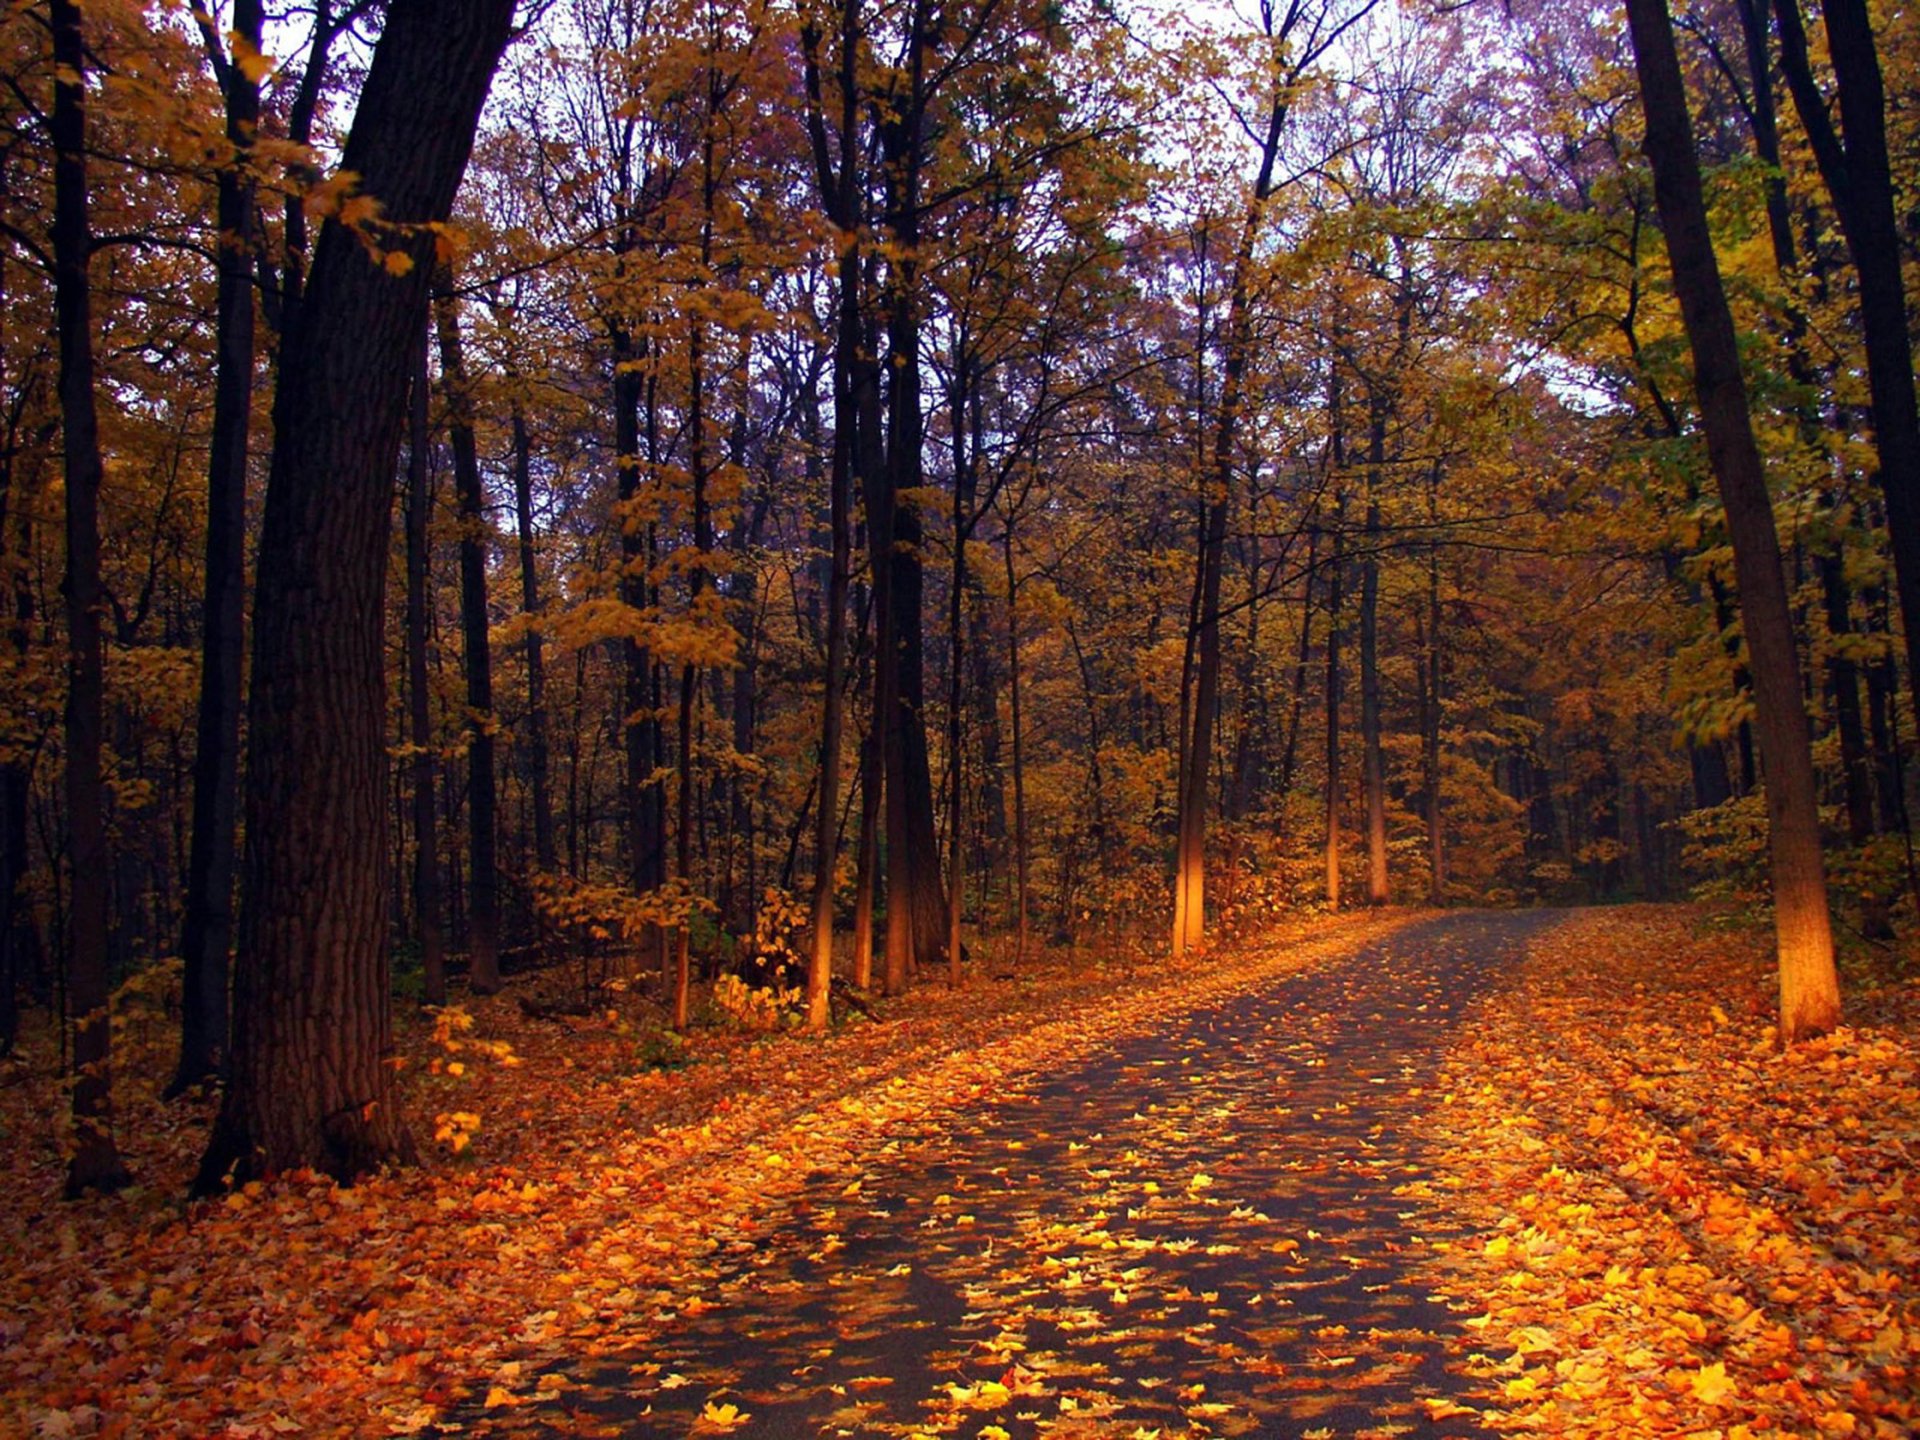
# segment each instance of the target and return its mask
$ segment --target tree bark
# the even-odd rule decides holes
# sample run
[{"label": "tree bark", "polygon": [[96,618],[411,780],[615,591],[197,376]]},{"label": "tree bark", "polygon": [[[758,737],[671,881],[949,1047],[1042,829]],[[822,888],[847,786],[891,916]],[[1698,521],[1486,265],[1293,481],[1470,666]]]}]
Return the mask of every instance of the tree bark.
[{"label": "tree bark", "polygon": [[1341,782],[1340,710],[1342,694],[1341,645],[1343,637],[1341,621],[1345,566],[1344,543],[1345,496],[1339,477],[1345,466],[1342,387],[1337,363],[1329,380],[1330,447],[1335,489],[1327,607],[1328,623],[1325,678],[1326,732],[1325,769],[1325,890],[1328,909],[1339,910],[1342,889],[1340,836]]},{"label": "tree bark", "polygon": [[923,521],[917,496],[924,474],[919,345],[923,320],[923,282],[920,264],[922,171],[927,162],[927,67],[940,34],[927,0],[913,0],[901,73],[904,92],[891,97],[893,112],[879,127],[887,184],[885,225],[892,248],[885,292],[887,347],[885,471],[869,480],[868,515],[876,586],[885,592],[885,605],[876,608],[877,692],[885,698],[875,711],[884,775],[887,905],[885,988],[890,995],[904,990],[909,974],[944,951],[947,910],[934,824],[934,804],[925,730]]},{"label": "tree bark", "polygon": [[544,643],[538,622],[540,603],[537,561],[533,527],[531,472],[531,439],[525,414],[516,401],[512,416],[513,466],[516,520],[523,617],[526,623],[527,706],[523,760],[532,800],[536,869],[548,874],[556,868],[556,846],[550,774]]},{"label": "tree bark", "polygon": [[1022,676],[1018,595],[1019,581],[1015,566],[1014,511],[1010,504],[1003,537],[1003,549],[1007,597],[1009,708],[1014,814],[1016,909],[1015,965],[1022,963],[1028,951],[1030,918],[1030,853],[1025,780],[1024,732],[1022,710]]},{"label": "tree bark", "polygon": [[181,949],[183,974],[181,1054],[167,1094],[176,1095],[221,1075],[225,1065],[229,1024],[228,994],[232,937],[244,627],[244,558],[247,463],[254,373],[255,323],[252,266],[256,246],[255,191],[248,160],[260,111],[259,88],[242,59],[260,49],[263,20],[261,0],[236,0],[231,19],[235,51],[221,69],[232,158],[220,171],[217,193],[218,264],[214,404],[209,456],[201,687],[197,713],[193,813]]},{"label": "tree bark", "polygon": [[1382,525],[1377,491],[1384,467],[1385,417],[1382,401],[1374,400],[1371,409],[1365,526],[1366,554],[1361,566],[1360,662],[1363,781],[1368,857],[1367,904],[1384,905],[1390,898],[1387,846],[1385,771],[1382,744],[1381,688],[1378,654],[1379,567],[1378,554]]},{"label": "tree bark", "polygon": [[115,1143],[112,1125],[107,917],[109,861],[102,768],[104,675],[99,507],[102,467],[98,437],[89,271],[92,244],[86,159],[86,56],[79,8],[72,0],[50,0],[50,21],[55,77],[51,133],[54,149],[55,193],[52,232],[64,468],[67,563],[63,586],[68,643],[64,797],[67,809],[70,895],[65,998],[71,1027],[73,1148],[65,1177],[67,1197],[119,1189],[130,1180]]},{"label": "tree bark", "polygon": [[1887,525],[1911,682],[1920,682],[1920,408],[1917,404],[1893,177],[1888,152],[1884,87],[1866,0],[1822,0],[1844,140],[1833,131],[1825,100],[1814,81],[1798,0],[1778,0],[1782,69],[1836,211],[1858,277],[1860,320]]},{"label": "tree bark", "polygon": [[345,1180],[413,1152],[393,1098],[386,910],[389,865],[382,834],[387,766],[383,620],[394,468],[405,418],[408,361],[426,319],[434,237],[420,227],[448,218],[491,76],[511,31],[513,0],[396,0],[373,54],[341,161],[383,208],[379,243],[409,257],[411,266],[387,265],[335,216],[320,230],[305,298],[283,340],[256,601],[245,809],[246,841],[231,1079],[194,1187],[208,1194],[227,1181],[304,1165]]},{"label": "tree bark", "polygon": [[447,998],[441,887],[435,807],[435,770],[428,657],[431,506],[429,459],[429,383],[426,328],[422,326],[415,358],[409,412],[408,482],[404,514],[407,554],[406,645],[412,827],[415,845],[411,883],[416,936],[421,952],[425,1003],[443,1006]]},{"label": "tree bark", "polygon": [[467,706],[469,833],[468,980],[474,992],[485,995],[500,990],[497,834],[498,824],[489,610],[487,592],[487,517],[477,449],[471,382],[466,370],[458,314],[449,276],[441,275],[435,300],[436,326],[455,475],[461,583],[461,621]]},{"label": "tree bark", "polygon": [[1665,0],[1628,0],[1628,16],[1646,117],[1646,152],[1654,173],[1655,193],[1695,368],[1695,381],[1711,465],[1719,486],[1733,548],[1742,619],[1753,670],[1757,721],[1766,785],[1780,988],[1780,1037],[1787,1044],[1834,1027],[1840,1013],[1811,754],[1790,611],[1764,469],[1753,434],[1733,323],[1712,247],[1691,124]]}]

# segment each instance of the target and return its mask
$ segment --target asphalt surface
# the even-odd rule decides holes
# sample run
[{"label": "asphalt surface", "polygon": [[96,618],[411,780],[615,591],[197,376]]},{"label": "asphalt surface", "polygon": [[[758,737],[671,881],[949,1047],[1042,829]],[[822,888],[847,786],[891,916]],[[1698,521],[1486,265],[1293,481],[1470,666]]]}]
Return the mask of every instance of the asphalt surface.
[{"label": "asphalt surface", "polygon": [[572,1370],[561,1398],[509,1417],[467,1416],[476,1431],[629,1436],[1083,1436],[1464,1437],[1485,1433],[1449,1403],[1473,1404],[1471,1384],[1458,1370],[1470,1304],[1434,1293],[1433,1249],[1462,1235],[1412,1133],[1419,1113],[1444,1099],[1429,1088],[1438,1058],[1473,998],[1550,918],[1538,913],[1464,912],[1411,925],[1333,964],[1186,1016],[1011,1086],[1003,1096],[873,1156],[858,1176],[836,1177],[720,1284],[717,1304],[668,1328],[620,1364]]}]

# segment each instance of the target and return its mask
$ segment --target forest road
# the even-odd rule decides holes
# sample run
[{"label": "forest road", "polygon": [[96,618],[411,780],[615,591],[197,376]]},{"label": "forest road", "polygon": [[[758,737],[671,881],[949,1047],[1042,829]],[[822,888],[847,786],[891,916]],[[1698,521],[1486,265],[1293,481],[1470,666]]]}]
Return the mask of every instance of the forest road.
[{"label": "forest road", "polygon": [[1035,1077],[871,1158],[858,1177],[835,1177],[725,1280],[711,1309],[675,1320],[621,1364],[571,1368],[562,1394],[509,1415],[471,1415],[477,1433],[657,1436],[951,1435],[959,1437],[1249,1435],[1280,1437],[1466,1436],[1483,1434],[1472,1414],[1446,1415],[1450,1398],[1471,1405],[1470,1383],[1450,1366],[1475,1306],[1435,1295],[1434,1247],[1462,1236],[1414,1138],[1420,1112],[1444,1101],[1430,1086],[1442,1050],[1469,1003],[1553,916],[1539,912],[1462,912],[1416,922],[1335,962],[1181,1017]]}]

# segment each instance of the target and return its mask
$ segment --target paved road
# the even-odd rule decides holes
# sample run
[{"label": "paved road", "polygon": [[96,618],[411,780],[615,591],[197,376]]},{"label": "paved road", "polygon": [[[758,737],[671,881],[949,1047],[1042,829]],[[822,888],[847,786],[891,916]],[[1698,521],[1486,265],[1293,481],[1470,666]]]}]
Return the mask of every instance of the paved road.
[{"label": "paved road", "polygon": [[1459,1321],[1416,1274],[1431,1241],[1456,1235],[1407,1129],[1420,1110],[1440,1099],[1425,1088],[1449,1029],[1488,979],[1547,919],[1534,913],[1465,913],[1423,922],[1361,949],[1349,960],[1182,1019],[1037,1079],[869,1166],[853,1196],[825,1187],[794,1226],[720,1287],[723,1303],[659,1336],[649,1350],[567,1392],[564,1409],[515,1413],[511,1428],[646,1437],[720,1433],[707,1407],[743,1413],[736,1435],[1151,1436],[1478,1436],[1471,1417],[1432,1418],[1433,1402],[1466,1393],[1447,1361]]}]

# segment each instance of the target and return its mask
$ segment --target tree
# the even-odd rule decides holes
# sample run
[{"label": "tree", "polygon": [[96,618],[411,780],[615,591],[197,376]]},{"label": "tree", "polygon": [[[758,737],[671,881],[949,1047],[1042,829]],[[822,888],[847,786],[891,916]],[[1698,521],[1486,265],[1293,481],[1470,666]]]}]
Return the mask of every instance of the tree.
[{"label": "tree", "polygon": [[493,71],[510,35],[513,0],[396,0],[374,52],[341,160],[354,188],[322,226],[302,306],[284,335],[255,613],[242,915],[236,984],[232,1076],[194,1188],[207,1194],[227,1181],[304,1164],[344,1180],[412,1152],[392,1099],[388,998],[385,713],[381,633],[394,469],[405,418],[409,356],[425,324],[437,226],[448,217]]},{"label": "tree", "polygon": [[104,686],[99,508],[102,468],[96,404],[89,265],[93,245],[87,175],[87,59],[79,7],[70,0],[51,0],[49,14],[55,70],[51,129],[55,170],[53,252],[59,355],[59,391],[65,467],[67,568],[64,583],[68,654],[65,782],[72,898],[67,946],[67,999],[72,1028],[74,1137],[65,1186],[69,1197],[121,1188],[129,1179],[112,1131],[108,973],[108,852],[101,767]]},{"label": "tree", "polygon": [[1916,396],[1907,300],[1901,266],[1902,245],[1895,215],[1895,185],[1888,149],[1884,87],[1866,0],[1822,0],[1829,54],[1834,69],[1842,132],[1837,134],[1814,77],[1798,0],[1775,0],[1781,39],[1781,66],[1839,220],[1859,281],[1859,322],[1865,355],[1882,493],[1911,676],[1920,678],[1920,406]]},{"label": "tree", "polygon": [[443,275],[444,287],[435,299],[437,337],[448,407],[460,530],[461,619],[467,698],[467,723],[470,889],[468,916],[469,984],[476,993],[491,994],[500,989],[496,778],[493,740],[495,724],[487,583],[487,520],[474,425],[472,386],[465,361],[458,308],[448,275]]},{"label": "tree", "polygon": [[1751,659],[1766,790],[1780,989],[1780,1039],[1787,1044],[1834,1027],[1840,1012],[1819,828],[1819,814],[1797,653],[1765,471],[1755,442],[1734,327],[1713,249],[1687,102],[1665,0],[1628,0],[1628,17],[1646,118],[1645,150],[1654,174],[1655,193],[1694,365],[1694,380],[1713,473],[1718,483],[1734,550],[1741,614]]},{"label": "tree", "polygon": [[232,153],[218,176],[217,361],[212,434],[209,450],[202,670],[194,766],[194,811],[181,949],[184,970],[181,1053],[169,1092],[178,1093],[223,1074],[226,1060],[233,909],[244,634],[246,490],[254,368],[255,305],[252,272],[256,249],[255,188],[250,156],[260,115],[259,83],[263,12],[260,0],[235,0],[230,54],[223,47],[209,12],[197,16],[226,99],[226,130]]}]

